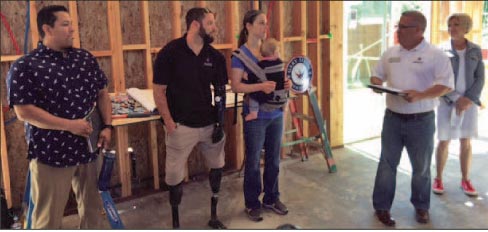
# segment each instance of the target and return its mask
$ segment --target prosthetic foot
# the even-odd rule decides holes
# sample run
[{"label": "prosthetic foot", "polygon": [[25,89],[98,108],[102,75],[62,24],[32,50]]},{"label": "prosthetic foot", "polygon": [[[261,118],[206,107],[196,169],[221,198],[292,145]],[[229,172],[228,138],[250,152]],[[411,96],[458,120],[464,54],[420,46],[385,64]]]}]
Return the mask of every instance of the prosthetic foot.
[{"label": "prosthetic foot", "polygon": [[183,193],[183,188],[182,183],[178,183],[180,184],[173,186],[169,186],[170,196],[170,202],[172,210],[172,218],[173,228],[176,229],[180,227],[179,222],[179,216],[178,207],[181,202],[182,197]]},{"label": "prosthetic foot", "polygon": [[218,193],[220,189],[220,186],[222,174],[222,168],[218,168],[220,169],[211,169],[209,176],[209,180],[213,195],[212,194],[211,201],[211,218],[208,223],[209,226],[214,229],[226,229],[226,225],[225,227],[222,222],[218,219],[217,215]]}]

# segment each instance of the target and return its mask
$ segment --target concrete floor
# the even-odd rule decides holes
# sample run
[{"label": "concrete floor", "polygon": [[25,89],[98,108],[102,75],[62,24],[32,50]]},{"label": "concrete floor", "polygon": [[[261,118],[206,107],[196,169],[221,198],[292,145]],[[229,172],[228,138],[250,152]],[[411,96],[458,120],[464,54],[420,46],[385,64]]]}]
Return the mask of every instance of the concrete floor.
[{"label": "concrete floor", "polygon": [[[305,162],[290,158],[281,162],[280,185],[281,198],[291,211],[285,216],[280,216],[265,210],[263,222],[250,222],[244,212],[244,203],[242,191],[243,178],[239,177],[237,173],[226,175],[223,179],[219,208],[220,219],[229,229],[273,229],[284,223],[292,223],[304,229],[387,229],[375,218],[371,198],[380,147],[378,139],[348,145],[344,148],[332,150],[338,169],[337,173],[329,174],[323,156],[318,153],[310,156],[309,160]],[[415,221],[414,209],[409,201],[410,193],[410,173],[408,157],[404,155],[398,171],[396,195],[391,212],[397,222],[396,229],[488,229],[488,173],[485,168],[488,164],[488,137],[484,136],[473,142],[473,157],[471,178],[479,193],[478,197],[468,197],[459,189],[460,175],[456,143],[452,144],[450,157],[447,163],[444,177],[446,192],[443,196],[431,195],[431,221],[427,224],[420,224]],[[159,192],[151,195],[117,204],[118,210],[127,229],[171,229],[171,215],[168,200],[168,192]],[[210,190],[207,180],[189,182],[184,187],[184,195],[180,210],[180,222],[182,229],[209,229],[206,225],[210,214]],[[64,217],[63,229],[75,229],[79,219],[77,215]]]}]

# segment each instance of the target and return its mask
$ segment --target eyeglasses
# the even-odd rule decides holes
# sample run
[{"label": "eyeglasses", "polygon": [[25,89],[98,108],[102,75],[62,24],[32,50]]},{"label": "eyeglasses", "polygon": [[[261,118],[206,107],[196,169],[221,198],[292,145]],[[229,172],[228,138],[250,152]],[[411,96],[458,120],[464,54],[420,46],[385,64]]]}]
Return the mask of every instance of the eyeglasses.
[{"label": "eyeglasses", "polygon": [[399,25],[395,25],[395,29],[403,29],[414,28],[418,26],[416,25],[407,25],[397,24]]}]

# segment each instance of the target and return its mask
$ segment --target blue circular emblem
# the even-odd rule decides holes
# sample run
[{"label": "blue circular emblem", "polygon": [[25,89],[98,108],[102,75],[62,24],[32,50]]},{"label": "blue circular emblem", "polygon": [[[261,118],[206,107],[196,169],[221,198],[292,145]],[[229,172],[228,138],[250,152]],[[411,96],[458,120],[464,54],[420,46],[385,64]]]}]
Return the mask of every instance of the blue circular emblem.
[{"label": "blue circular emblem", "polygon": [[299,93],[303,93],[307,91],[311,86],[311,84],[313,73],[312,67],[310,59],[305,56],[294,56],[287,65],[286,70],[286,75],[291,79],[292,83],[292,91]]}]

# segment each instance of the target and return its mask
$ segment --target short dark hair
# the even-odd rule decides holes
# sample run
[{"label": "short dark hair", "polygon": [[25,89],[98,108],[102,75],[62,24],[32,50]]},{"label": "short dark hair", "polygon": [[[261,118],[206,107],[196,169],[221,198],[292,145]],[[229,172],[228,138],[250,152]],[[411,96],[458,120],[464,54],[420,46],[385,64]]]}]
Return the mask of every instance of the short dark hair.
[{"label": "short dark hair", "polygon": [[415,23],[416,21],[418,25],[422,31],[423,32],[425,32],[426,26],[427,23],[426,18],[420,11],[413,10],[410,10],[402,12],[401,16],[409,17],[414,19]]},{"label": "short dark hair", "polygon": [[215,15],[215,13],[211,11],[211,10],[207,8],[195,7],[196,8],[191,8],[187,13],[185,18],[187,27],[187,30],[189,30],[192,22],[195,21],[197,21],[201,23],[206,14],[211,13]]},{"label": "short dark hair", "polygon": [[37,17],[37,26],[39,34],[41,39],[43,39],[45,35],[44,31],[42,30],[42,26],[45,24],[50,25],[48,26],[54,27],[54,24],[57,19],[55,13],[60,11],[69,12],[67,8],[65,6],[57,5],[50,5],[44,7],[38,12]]}]

